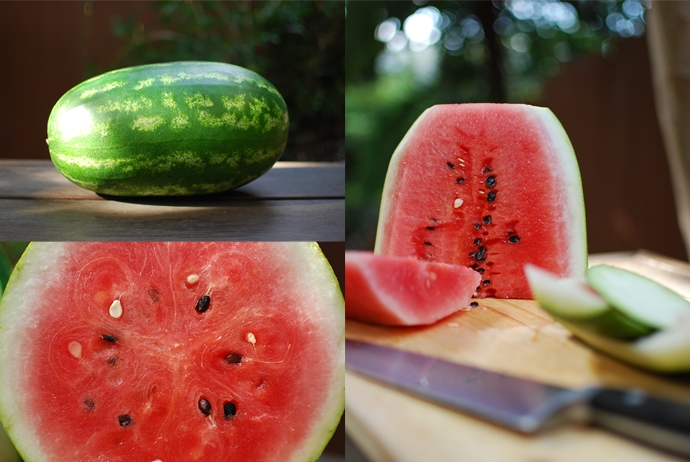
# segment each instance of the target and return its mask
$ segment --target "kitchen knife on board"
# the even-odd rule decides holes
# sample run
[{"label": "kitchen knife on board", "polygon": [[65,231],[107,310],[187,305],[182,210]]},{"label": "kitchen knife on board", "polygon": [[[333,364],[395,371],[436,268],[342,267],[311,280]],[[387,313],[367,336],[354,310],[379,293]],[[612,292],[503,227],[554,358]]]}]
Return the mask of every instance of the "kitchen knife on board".
[{"label": "kitchen knife on board", "polygon": [[619,390],[594,388],[568,389],[510,376],[410,352],[364,342],[346,339],[346,367],[349,371],[427,400],[483,419],[524,434],[531,434],[565,421],[576,422],[589,422],[644,443],[690,458],[690,406],[648,395],[640,389]]}]

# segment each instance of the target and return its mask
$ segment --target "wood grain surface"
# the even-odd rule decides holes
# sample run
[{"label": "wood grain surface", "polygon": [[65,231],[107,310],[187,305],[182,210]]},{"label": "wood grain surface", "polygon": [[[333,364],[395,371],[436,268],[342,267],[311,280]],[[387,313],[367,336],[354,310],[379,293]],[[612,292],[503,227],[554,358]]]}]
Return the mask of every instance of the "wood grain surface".
[{"label": "wood grain surface", "polygon": [[[690,376],[663,376],[636,369],[595,351],[579,341],[531,300],[510,300],[484,299],[472,310],[459,312],[429,327],[384,327],[348,320],[346,324],[346,338],[363,340],[559,386],[573,388],[596,386],[620,388],[636,387],[690,404]],[[464,461],[610,461],[678,460],[671,456],[597,428],[579,424],[561,426],[534,436],[525,436],[395,391],[348,372],[346,379],[346,428],[349,436],[371,462]],[[638,255],[612,255],[597,262],[615,260],[621,265],[645,264]]]},{"label": "wood grain surface", "polygon": [[63,177],[50,161],[32,160],[0,160],[0,240],[38,240],[293,240],[344,241],[344,164],[326,163],[279,162],[262,177],[234,191],[204,196],[184,197],[157,197],[143,198],[103,196],[76,186]]}]

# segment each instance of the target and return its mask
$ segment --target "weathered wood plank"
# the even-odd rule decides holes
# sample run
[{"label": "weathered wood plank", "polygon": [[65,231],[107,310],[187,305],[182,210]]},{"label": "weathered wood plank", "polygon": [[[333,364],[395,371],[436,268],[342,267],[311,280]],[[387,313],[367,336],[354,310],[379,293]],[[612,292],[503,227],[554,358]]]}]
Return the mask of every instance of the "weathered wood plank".
[{"label": "weathered wood plank", "polygon": [[281,162],[259,179],[235,191],[205,196],[183,197],[125,197],[101,196],[72,184],[59,173],[50,161],[0,160],[0,240],[289,240],[344,241],[345,213],[344,164],[330,164]]},{"label": "weathered wood plank", "polygon": [[6,241],[57,240],[172,240],[315,241],[344,241],[344,200],[324,199],[306,201],[288,200],[253,201],[183,206],[135,204],[115,201],[78,201],[62,200],[44,201],[7,199],[1,201],[0,238]]}]

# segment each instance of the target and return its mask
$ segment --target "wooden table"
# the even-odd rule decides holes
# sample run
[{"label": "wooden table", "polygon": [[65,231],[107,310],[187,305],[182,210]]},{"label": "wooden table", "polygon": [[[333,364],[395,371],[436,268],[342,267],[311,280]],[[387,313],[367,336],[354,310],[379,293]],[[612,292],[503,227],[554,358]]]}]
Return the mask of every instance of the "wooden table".
[{"label": "wooden table", "polygon": [[319,163],[279,162],[267,173],[253,182],[231,192],[195,197],[125,198],[99,195],[76,186],[64,178],[49,160],[0,160],[0,241],[56,240],[202,240],[344,241],[345,217],[345,169],[343,163]]},{"label": "wooden table", "polygon": [[[552,462],[611,461],[676,461],[680,459],[595,427],[584,425],[563,425],[534,436],[525,436],[394,390],[349,372],[346,376],[346,433],[369,462],[502,461],[519,462],[548,461]],[[664,376],[633,368],[594,350],[573,338],[571,334],[531,300],[508,300],[487,299],[479,301],[479,307],[452,315],[429,327],[385,327],[347,320],[345,337],[373,342],[504,373],[565,387],[607,386],[612,387],[637,387],[690,404],[690,376]],[[608,263],[640,272],[672,286],[690,299],[690,265],[643,252],[629,254],[611,254],[591,257],[590,263]]]}]

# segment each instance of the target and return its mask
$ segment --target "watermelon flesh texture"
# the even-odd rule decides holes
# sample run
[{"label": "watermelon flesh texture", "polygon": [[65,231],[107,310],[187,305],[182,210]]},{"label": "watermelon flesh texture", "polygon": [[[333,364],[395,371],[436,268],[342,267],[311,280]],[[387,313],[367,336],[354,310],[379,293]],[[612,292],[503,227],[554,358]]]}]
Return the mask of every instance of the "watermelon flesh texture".
[{"label": "watermelon flesh texture", "polygon": [[364,251],[346,251],[346,317],[353,319],[383,325],[422,325],[431,324],[467,306],[480,279],[480,275],[470,268],[440,263],[422,261],[415,258],[382,256]]},{"label": "watermelon flesh texture", "polygon": [[522,105],[481,103],[434,106],[423,113],[410,129],[394,153],[387,173],[382,200],[375,252],[384,255],[413,256],[421,259],[472,267],[483,275],[476,297],[532,298],[523,271],[524,264],[531,263],[561,277],[583,276],[587,261],[585,219],[581,182],[576,158],[567,136],[557,119],[548,109]]},{"label": "watermelon flesh texture", "polygon": [[[337,425],[344,406],[344,307],[335,277],[316,244],[294,243],[64,243],[60,244],[32,244],[20,262],[0,307],[0,417],[23,457],[30,461],[299,461],[316,460]],[[211,299],[205,312],[196,311],[205,294]]]}]

